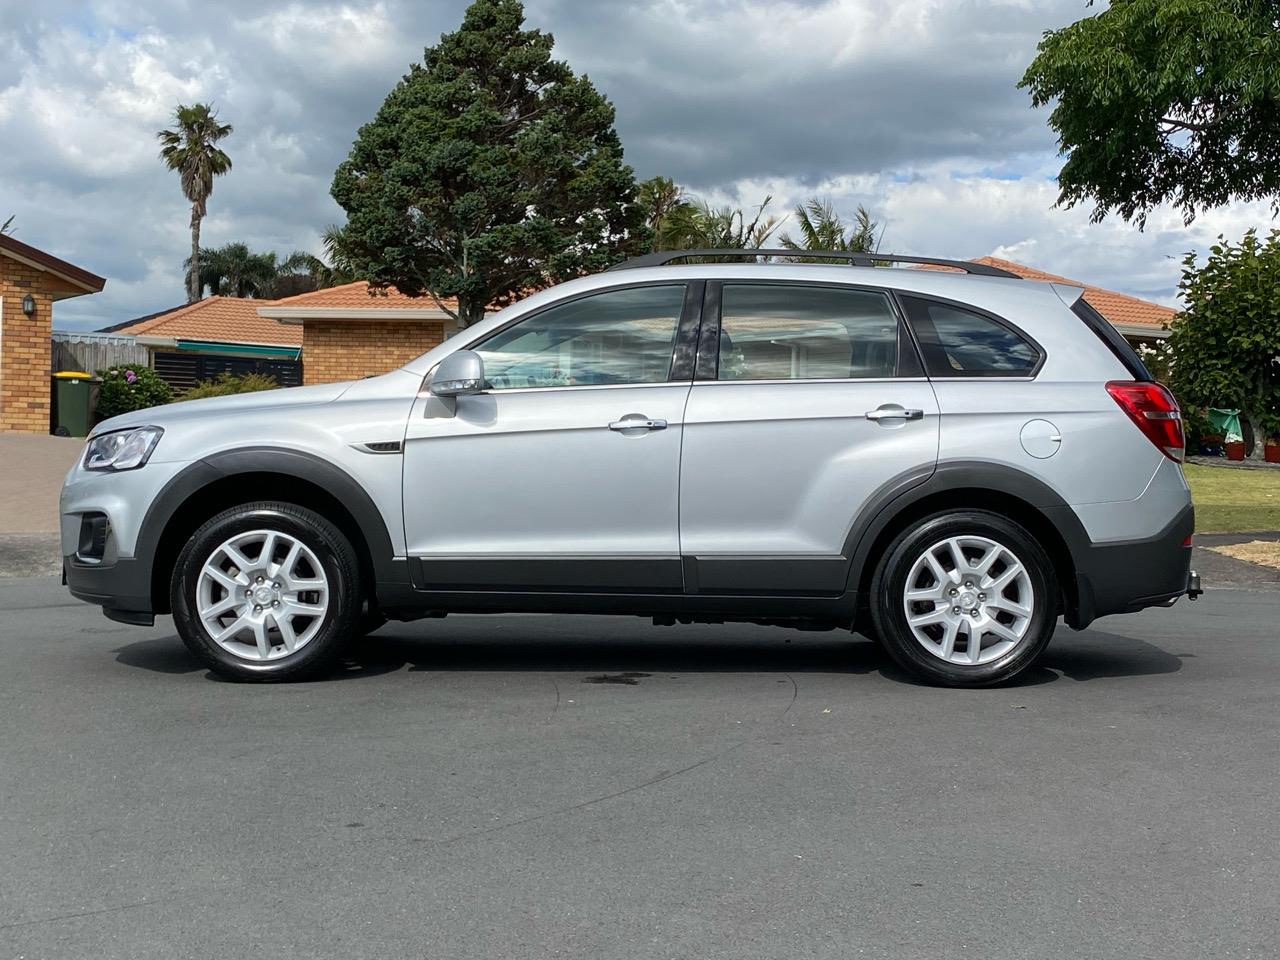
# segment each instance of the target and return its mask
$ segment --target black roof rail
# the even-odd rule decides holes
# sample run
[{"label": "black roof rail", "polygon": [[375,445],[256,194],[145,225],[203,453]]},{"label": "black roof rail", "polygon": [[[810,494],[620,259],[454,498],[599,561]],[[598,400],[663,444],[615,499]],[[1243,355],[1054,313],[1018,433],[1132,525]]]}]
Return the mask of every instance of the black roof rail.
[{"label": "black roof rail", "polygon": [[608,268],[615,270],[669,265],[672,261],[693,258],[756,257],[763,256],[830,260],[834,259],[847,260],[853,265],[871,267],[880,262],[938,265],[954,268],[973,275],[1020,279],[1017,274],[985,264],[970,261],[880,253],[840,251],[810,251],[806,250],[736,248],[732,249],[694,249],[661,251],[632,258]]}]

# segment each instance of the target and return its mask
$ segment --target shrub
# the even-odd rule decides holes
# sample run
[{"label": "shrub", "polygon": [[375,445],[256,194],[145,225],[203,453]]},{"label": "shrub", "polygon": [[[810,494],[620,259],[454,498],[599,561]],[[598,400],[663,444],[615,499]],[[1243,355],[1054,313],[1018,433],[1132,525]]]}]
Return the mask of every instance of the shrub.
[{"label": "shrub", "polygon": [[201,381],[180,396],[181,401],[232,395],[276,389],[280,386],[274,378],[267,374],[251,373],[240,375],[233,375],[225,370],[212,381]]},{"label": "shrub", "polygon": [[101,382],[96,410],[99,419],[105,419],[133,411],[166,404],[173,400],[171,387],[149,367],[139,365],[131,366],[122,365],[98,371]]}]

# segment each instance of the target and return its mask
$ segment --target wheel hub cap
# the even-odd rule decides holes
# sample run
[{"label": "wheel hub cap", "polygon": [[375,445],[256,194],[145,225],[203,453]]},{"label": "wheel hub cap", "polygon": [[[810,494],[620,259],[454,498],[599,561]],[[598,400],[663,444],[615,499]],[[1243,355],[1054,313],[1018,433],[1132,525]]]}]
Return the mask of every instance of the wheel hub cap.
[{"label": "wheel hub cap", "polygon": [[1009,548],[984,536],[961,536],[937,542],[922,553],[910,569],[904,590],[903,605],[908,625],[916,641],[933,656],[953,664],[978,665],[989,663],[1006,655],[1024,641],[1033,616],[1035,601],[1030,578],[1023,564]]},{"label": "wheel hub cap", "polygon": [[324,623],[329,606],[330,592],[326,574],[315,553],[298,539],[282,532],[262,529],[235,535],[222,543],[207,558],[200,572],[196,590],[196,608],[202,627],[217,645],[240,659],[260,662],[292,655],[312,640]]}]

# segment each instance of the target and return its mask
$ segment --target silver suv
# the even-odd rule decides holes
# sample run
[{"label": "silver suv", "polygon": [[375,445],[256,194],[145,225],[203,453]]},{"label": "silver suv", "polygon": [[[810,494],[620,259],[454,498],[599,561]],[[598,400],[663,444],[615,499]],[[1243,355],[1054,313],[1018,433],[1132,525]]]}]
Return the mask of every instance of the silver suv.
[{"label": "silver suv", "polygon": [[[529,296],[389,374],[358,381],[174,404],[103,422],[66,480],[61,501],[65,579],[72,593],[121,622],[147,625],[169,612],[188,648],[218,674],[249,681],[294,678],[320,671],[350,641],[386,622],[461,613],[576,612],[651,616],[656,624],[733,621],[868,633],[905,668],[935,683],[970,686],[1003,682],[1027,667],[1048,644],[1059,616],[1078,630],[1100,616],[1168,604],[1200,587],[1190,567],[1193,506],[1179,465],[1185,445],[1178,406],[1120,336],[1069,285],[1025,281],[981,264],[884,255],[818,254],[841,263],[724,262],[743,251],[686,251],[654,255]],[[879,262],[945,264],[965,273],[883,267]]]}]

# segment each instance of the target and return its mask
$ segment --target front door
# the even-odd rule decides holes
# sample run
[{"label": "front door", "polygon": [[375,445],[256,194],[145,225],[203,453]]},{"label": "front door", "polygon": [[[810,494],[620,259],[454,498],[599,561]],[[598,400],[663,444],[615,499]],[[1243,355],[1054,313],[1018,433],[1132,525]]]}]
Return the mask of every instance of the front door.
[{"label": "front door", "polygon": [[938,406],[905,326],[885,291],[846,286],[768,282],[710,284],[699,346],[698,373],[687,404],[681,480],[681,548],[692,593],[838,596],[845,588],[849,567],[846,545],[854,522],[879,492],[923,481],[937,464],[939,431]]},{"label": "front door", "polygon": [[404,454],[404,511],[408,551],[419,588],[448,591],[680,593],[683,589],[678,538],[678,474],[684,409],[692,371],[673,381],[670,373],[680,337],[693,335],[698,303],[682,283],[614,288],[547,307],[471,346],[485,361],[486,391],[457,399],[453,416],[439,398],[419,397],[409,421]]}]

